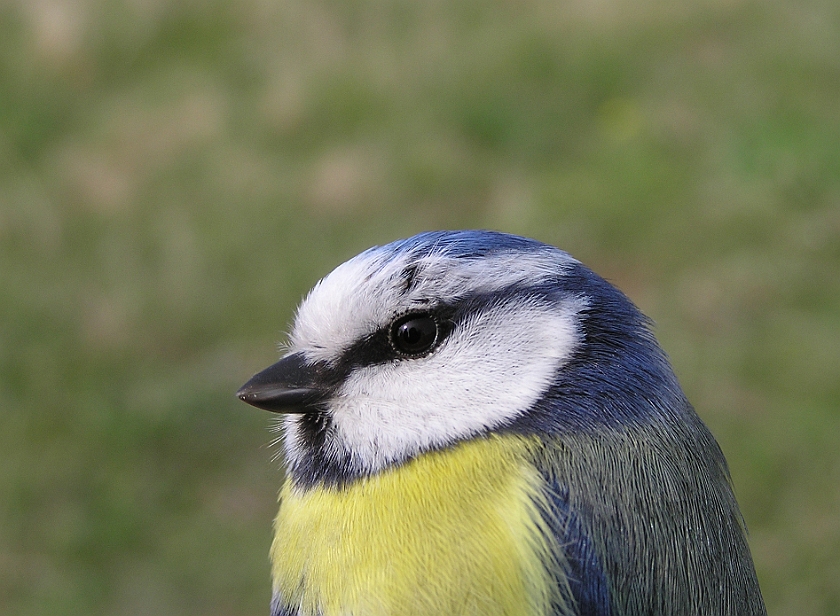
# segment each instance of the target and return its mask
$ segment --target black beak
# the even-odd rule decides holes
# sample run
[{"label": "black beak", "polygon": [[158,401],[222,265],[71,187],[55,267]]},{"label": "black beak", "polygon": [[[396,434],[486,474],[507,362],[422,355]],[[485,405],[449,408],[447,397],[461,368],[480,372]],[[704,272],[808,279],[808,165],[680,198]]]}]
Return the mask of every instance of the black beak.
[{"label": "black beak", "polygon": [[318,383],[314,369],[304,361],[302,354],[296,353],[285,357],[278,362],[255,375],[238,390],[237,395],[242,401],[264,410],[283,413],[303,413],[316,410],[319,403],[324,401],[329,395],[327,388]]}]

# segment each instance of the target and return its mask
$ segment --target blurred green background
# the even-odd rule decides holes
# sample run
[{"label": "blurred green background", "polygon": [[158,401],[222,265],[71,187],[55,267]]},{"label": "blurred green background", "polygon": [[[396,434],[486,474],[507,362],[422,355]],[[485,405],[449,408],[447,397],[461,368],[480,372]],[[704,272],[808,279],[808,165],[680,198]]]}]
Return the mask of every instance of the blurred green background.
[{"label": "blurred green background", "polygon": [[840,615],[840,4],[833,0],[637,0],[312,1],[308,0],[3,0],[0,4],[0,613],[13,615],[114,614],[244,615],[268,613],[270,525],[282,471],[272,457],[269,415],[240,403],[232,394],[251,374],[273,362],[297,301],[320,276],[364,248],[428,229],[478,227],[521,233],[562,247],[617,284],[650,316],[691,400],[723,445],[751,534],[752,549],[771,615]]}]

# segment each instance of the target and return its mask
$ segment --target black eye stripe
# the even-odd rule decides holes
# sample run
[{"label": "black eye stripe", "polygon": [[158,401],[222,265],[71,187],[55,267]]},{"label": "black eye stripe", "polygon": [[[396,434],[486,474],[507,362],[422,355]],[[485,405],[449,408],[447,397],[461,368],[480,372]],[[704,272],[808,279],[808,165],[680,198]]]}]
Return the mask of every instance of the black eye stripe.
[{"label": "black eye stripe", "polygon": [[[531,302],[554,302],[553,298],[554,287],[524,287],[513,285],[504,289],[486,293],[480,293],[455,300],[450,303],[432,303],[431,297],[428,306],[409,308],[409,312],[401,313],[379,329],[360,339],[343,351],[337,359],[326,364],[325,371],[332,382],[340,383],[354,368],[388,363],[396,360],[411,359],[424,356],[435,351],[460,324],[469,319],[470,315],[480,314],[496,305],[509,301],[513,298],[526,298]],[[437,323],[437,335],[429,348],[424,350],[422,345],[410,352],[402,351],[394,342],[394,326],[420,316],[428,316]],[[410,278],[412,273],[410,269],[405,274]]]},{"label": "black eye stripe", "polygon": [[[338,360],[330,363],[327,371],[333,381],[340,382],[356,367],[383,364],[400,359],[409,359],[425,355],[437,348],[448,336],[456,326],[455,308],[447,305],[439,305],[432,308],[405,313],[394,319],[387,325],[358,341],[342,353]],[[393,339],[393,331],[395,324],[420,315],[427,315],[434,319],[437,324],[437,334],[432,348],[423,352],[408,353],[402,352],[395,345]]]}]

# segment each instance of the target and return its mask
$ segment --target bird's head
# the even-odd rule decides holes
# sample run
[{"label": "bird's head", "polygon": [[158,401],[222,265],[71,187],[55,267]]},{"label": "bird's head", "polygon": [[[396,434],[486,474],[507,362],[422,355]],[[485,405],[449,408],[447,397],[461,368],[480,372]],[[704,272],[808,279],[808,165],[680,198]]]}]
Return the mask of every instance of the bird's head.
[{"label": "bird's head", "polygon": [[673,406],[661,399],[682,394],[642,315],[620,292],[562,251],[534,240],[487,231],[428,232],[366,251],[336,268],[313,288],[297,310],[287,354],[277,363],[256,375],[237,392],[241,399],[260,408],[285,413],[285,452],[290,472],[299,483],[339,483],[376,472],[424,453],[495,431],[512,430],[542,434],[642,421]]}]

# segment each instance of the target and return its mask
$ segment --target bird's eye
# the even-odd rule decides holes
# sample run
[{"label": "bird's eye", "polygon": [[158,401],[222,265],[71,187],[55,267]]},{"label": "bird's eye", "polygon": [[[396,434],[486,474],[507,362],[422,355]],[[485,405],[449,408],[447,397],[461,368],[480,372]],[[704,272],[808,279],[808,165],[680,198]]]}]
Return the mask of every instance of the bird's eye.
[{"label": "bird's eye", "polygon": [[408,356],[419,356],[425,354],[433,348],[438,339],[439,333],[439,324],[430,314],[416,313],[404,316],[393,323],[391,330],[391,341],[393,346],[398,353]]}]

